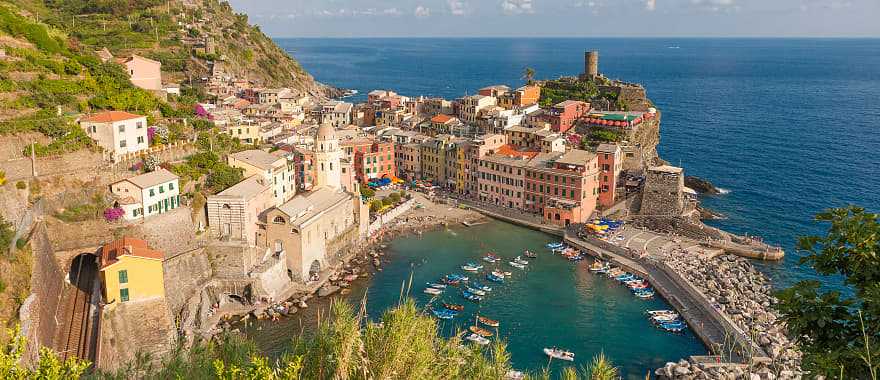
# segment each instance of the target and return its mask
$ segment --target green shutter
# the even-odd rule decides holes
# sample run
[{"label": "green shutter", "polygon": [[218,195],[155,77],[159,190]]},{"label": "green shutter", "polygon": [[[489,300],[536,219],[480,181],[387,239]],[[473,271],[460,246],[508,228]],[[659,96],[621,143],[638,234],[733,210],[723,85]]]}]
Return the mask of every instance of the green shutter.
[{"label": "green shutter", "polygon": [[129,301],[129,289],[125,288],[121,289],[120,290],[120,296],[121,302],[125,302]]},{"label": "green shutter", "polygon": [[129,283],[128,282],[127,270],[122,270],[118,272],[119,282],[121,284]]}]

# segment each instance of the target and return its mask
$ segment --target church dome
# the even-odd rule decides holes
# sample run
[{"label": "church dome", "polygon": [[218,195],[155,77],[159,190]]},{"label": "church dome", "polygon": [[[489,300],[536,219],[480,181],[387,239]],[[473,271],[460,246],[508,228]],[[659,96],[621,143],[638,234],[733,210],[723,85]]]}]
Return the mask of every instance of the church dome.
[{"label": "church dome", "polygon": [[335,131],[333,126],[328,124],[322,124],[318,129],[316,139],[318,141],[336,140]]}]

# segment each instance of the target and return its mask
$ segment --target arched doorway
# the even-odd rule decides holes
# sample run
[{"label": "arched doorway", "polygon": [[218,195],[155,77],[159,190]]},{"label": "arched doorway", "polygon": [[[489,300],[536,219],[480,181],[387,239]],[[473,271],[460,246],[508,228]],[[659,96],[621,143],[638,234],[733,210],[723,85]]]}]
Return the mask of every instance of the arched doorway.
[{"label": "arched doorway", "polygon": [[321,270],[321,265],[319,261],[315,260],[311,263],[309,271],[309,279],[310,281],[314,281],[318,279],[319,274]]}]

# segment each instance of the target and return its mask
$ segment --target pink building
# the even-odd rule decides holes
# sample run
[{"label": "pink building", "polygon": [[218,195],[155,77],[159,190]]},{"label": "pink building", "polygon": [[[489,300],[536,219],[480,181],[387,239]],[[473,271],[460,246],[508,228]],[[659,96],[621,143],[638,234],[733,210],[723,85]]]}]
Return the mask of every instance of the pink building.
[{"label": "pink building", "polygon": [[525,169],[532,158],[539,154],[535,151],[519,151],[508,145],[504,145],[494,153],[486,156],[480,161],[478,169],[479,177],[477,181],[478,189],[478,199],[483,202],[488,202],[500,206],[520,210],[524,209],[523,194]]},{"label": "pink building", "polygon": [[530,161],[525,174],[525,211],[541,214],[546,222],[561,226],[566,226],[572,223],[581,223],[590,219],[596,208],[598,192],[598,160],[596,155],[590,152],[575,149],[565,153],[555,152],[540,154]]},{"label": "pink building", "polygon": [[465,153],[465,162],[464,171],[465,179],[464,194],[473,197],[477,197],[478,193],[480,173],[479,169],[481,160],[488,155],[493,153],[507,143],[507,139],[505,135],[499,134],[488,134],[486,135],[477,136],[468,147]]},{"label": "pink building", "polygon": [[622,167],[622,152],[619,146],[615,144],[600,144],[597,148],[598,163],[600,168],[599,179],[599,205],[604,208],[611,207],[615,202],[615,196],[617,188],[617,183]]},{"label": "pink building", "polygon": [[547,111],[546,116],[547,120],[551,125],[551,129],[555,132],[559,132],[563,133],[568,131],[574,125],[574,121],[588,113],[590,108],[590,104],[580,101],[566,100],[555,105]]},{"label": "pink building", "polygon": [[131,82],[136,86],[146,90],[159,91],[163,90],[161,74],[161,62],[135,55],[128,58],[118,58],[116,61],[126,67],[126,72],[129,74]]}]

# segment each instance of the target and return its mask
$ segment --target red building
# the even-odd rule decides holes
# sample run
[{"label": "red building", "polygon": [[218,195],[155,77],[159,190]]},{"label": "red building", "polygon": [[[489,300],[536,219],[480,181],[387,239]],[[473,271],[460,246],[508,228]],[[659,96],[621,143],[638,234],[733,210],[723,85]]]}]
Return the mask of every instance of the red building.
[{"label": "red building", "polygon": [[582,223],[589,220],[596,208],[598,189],[598,163],[597,156],[590,152],[575,149],[564,153],[559,152],[541,153],[531,160],[525,171],[525,194],[524,207],[526,211],[539,214],[549,223],[561,226],[566,226],[572,223]]},{"label": "red building", "polygon": [[589,112],[591,104],[580,101],[566,100],[555,105],[547,111],[546,116],[547,120],[551,125],[551,129],[555,132],[559,132],[563,133],[571,129],[575,121]]},{"label": "red building", "polygon": [[615,203],[617,184],[622,167],[622,152],[619,146],[615,144],[600,144],[597,148],[597,152],[599,168],[599,206],[606,208],[611,207]]},{"label": "red building", "polygon": [[355,139],[353,140],[344,141],[340,144],[346,154],[346,157],[351,161],[357,180],[362,183],[368,182],[372,179],[381,178],[394,178],[396,171],[394,143],[391,141],[377,141],[369,139]]}]

